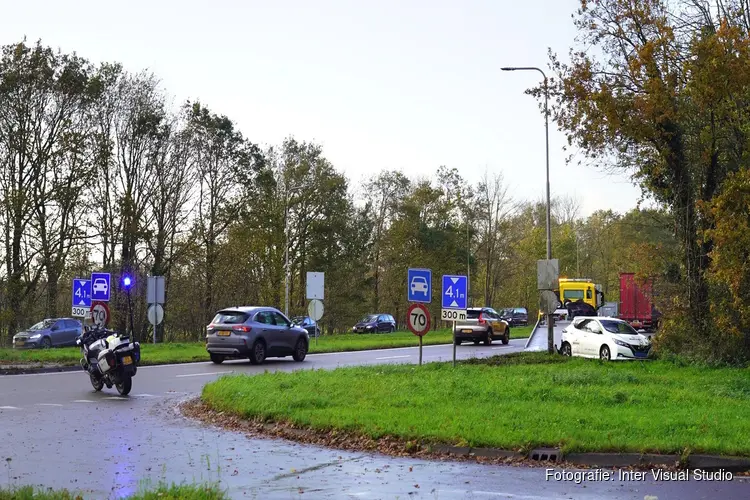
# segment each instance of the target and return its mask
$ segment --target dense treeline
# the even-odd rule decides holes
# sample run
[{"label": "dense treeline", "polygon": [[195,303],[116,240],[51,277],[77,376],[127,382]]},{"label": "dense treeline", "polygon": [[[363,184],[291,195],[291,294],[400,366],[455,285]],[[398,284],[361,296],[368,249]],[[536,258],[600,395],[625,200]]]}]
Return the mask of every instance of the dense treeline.
[{"label": "dense treeline", "polygon": [[[324,333],[344,332],[365,313],[387,312],[404,322],[407,267],[431,267],[433,275],[470,273],[470,303],[495,307],[524,306],[531,312],[537,309],[536,260],[545,255],[545,208],[543,202],[513,199],[501,176],[487,174],[477,183],[468,182],[457,168],[439,167],[431,178],[412,178],[388,169],[355,186],[327,160],[319,145],[291,138],[276,146],[264,149],[242,134],[233,119],[213,111],[202,102],[188,102],[176,107],[153,74],[128,72],[118,64],[94,64],[78,56],[23,42],[3,47],[0,73],[0,224],[2,228],[0,286],[0,338],[6,345],[13,332],[43,318],[70,314],[70,280],[100,270],[135,276],[134,302],[136,330],[143,336],[147,329],[144,304],[146,276],[154,274],[167,276],[166,321],[158,333],[161,340],[200,339],[204,326],[219,307],[246,304],[284,306],[285,252],[289,254],[290,314],[303,313],[306,308],[304,277],[309,270],[326,272]],[[560,259],[563,276],[592,278],[603,285],[607,301],[618,300],[618,274],[627,270],[658,277],[659,305],[666,310],[691,287],[693,271],[684,253],[692,250],[680,218],[685,215],[664,197],[658,199],[665,209],[635,209],[625,215],[602,210],[581,218],[578,200],[563,196],[553,199],[553,256]],[[712,214],[739,209],[736,199],[745,193],[740,176]],[[127,295],[116,285],[112,302],[115,326],[126,326]],[[562,78],[558,91],[557,120],[565,121],[566,90]],[[747,233],[725,231],[725,250]],[[735,262],[738,258],[727,249],[722,262]],[[437,293],[431,311],[440,314]],[[733,296],[726,289],[722,304]],[[643,190],[653,194],[648,180]]]},{"label": "dense treeline", "polygon": [[[675,233],[680,244],[679,267],[674,274],[677,295],[671,304],[660,344],[666,350],[695,354],[702,358],[739,362],[750,358],[750,256],[747,241],[750,199],[750,177],[747,170],[750,153],[750,6],[749,0],[641,0],[583,0],[573,20],[579,34],[567,64],[552,53],[551,66],[557,76],[550,86],[555,100],[554,119],[584,156],[632,173],[644,190],[673,214]],[[541,89],[530,91],[539,95]]]},{"label": "dense treeline", "polygon": [[[167,95],[153,74],[131,74],[116,64],[94,65],[74,54],[62,54],[40,44],[4,46],[0,70],[0,143],[4,273],[0,274],[3,338],[39,319],[69,314],[71,278],[99,270],[135,276],[135,315],[138,331],[145,332],[143,289],[148,274],[167,276],[166,330],[171,336],[197,339],[217,307],[245,304],[284,305],[285,219],[289,229],[290,310],[296,315],[306,308],[304,280],[307,271],[325,271],[327,285],[325,331],[343,331],[366,312],[387,312],[404,321],[406,269],[411,266],[430,267],[436,277],[449,272],[471,274],[471,303],[536,308],[535,262],[544,248],[544,205],[511,199],[501,177],[486,176],[477,186],[467,183],[456,169],[438,168],[433,179],[410,179],[395,170],[374,175],[364,186],[353,186],[325,157],[320,146],[291,139],[265,151],[243,136],[233,121],[197,102],[171,109]],[[640,233],[627,225],[666,226],[663,214],[634,212],[624,217],[603,211],[583,221],[578,218],[576,201],[556,199],[554,247],[568,276],[580,273],[604,280],[606,292],[612,292],[620,269],[632,270],[627,254]],[[126,294],[115,286],[113,301],[116,326],[125,327]],[[671,235],[659,234],[642,242],[669,240]]]}]

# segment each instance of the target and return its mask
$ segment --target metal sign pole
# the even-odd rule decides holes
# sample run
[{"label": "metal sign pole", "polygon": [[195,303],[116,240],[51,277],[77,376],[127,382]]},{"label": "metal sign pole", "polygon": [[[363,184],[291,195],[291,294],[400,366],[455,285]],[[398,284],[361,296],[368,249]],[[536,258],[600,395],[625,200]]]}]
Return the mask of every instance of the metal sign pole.
[{"label": "metal sign pole", "polygon": [[456,334],[455,336],[456,330],[456,322],[454,319],[453,324],[453,367],[455,367],[456,363]]},{"label": "metal sign pole", "polygon": [[422,363],[422,348],[423,344],[422,337],[420,334],[419,339],[419,364],[421,367]]}]

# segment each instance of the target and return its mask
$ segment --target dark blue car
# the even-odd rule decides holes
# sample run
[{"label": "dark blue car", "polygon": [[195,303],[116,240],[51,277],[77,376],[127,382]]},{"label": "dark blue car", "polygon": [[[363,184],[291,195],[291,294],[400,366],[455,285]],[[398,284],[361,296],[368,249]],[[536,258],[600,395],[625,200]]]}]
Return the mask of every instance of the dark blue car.
[{"label": "dark blue car", "polygon": [[310,337],[319,337],[321,333],[319,326],[313,319],[308,316],[300,316],[292,318],[292,322],[297,325],[307,330]]},{"label": "dark blue car", "polygon": [[371,314],[363,318],[353,327],[352,331],[356,333],[388,333],[395,332],[396,328],[396,320],[389,314]]},{"label": "dark blue car", "polygon": [[56,318],[52,319],[46,319],[13,336],[13,347],[17,349],[34,348],[46,348],[55,347],[74,346],[77,337],[81,335],[82,331],[82,325],[79,320],[72,318]]}]

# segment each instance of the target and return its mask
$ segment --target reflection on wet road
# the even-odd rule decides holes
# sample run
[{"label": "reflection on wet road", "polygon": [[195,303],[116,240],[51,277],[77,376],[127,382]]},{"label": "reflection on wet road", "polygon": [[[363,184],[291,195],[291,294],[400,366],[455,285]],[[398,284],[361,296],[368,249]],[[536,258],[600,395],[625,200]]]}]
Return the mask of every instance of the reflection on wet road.
[{"label": "reflection on wet road", "polygon": [[[203,384],[231,371],[254,373],[270,370],[314,369],[359,364],[417,362],[416,349],[390,350],[310,356],[304,364],[278,359],[258,368],[241,361],[215,365],[210,363],[140,368],[130,397],[122,398],[112,390],[94,394],[83,372],[0,377],[0,427],[2,431],[0,485],[29,485],[66,488],[83,492],[85,498],[116,498],[136,492],[143,481],[196,482],[220,481],[234,498],[282,499],[309,498],[405,499],[490,498],[540,499],[545,498],[625,498],[642,500],[646,494],[665,498],[739,498],[747,496],[749,483],[736,480],[731,483],[623,483],[617,482],[576,484],[545,482],[545,469],[394,458],[376,454],[344,452],[280,440],[252,439],[237,433],[207,428],[178,415],[175,405],[198,394]],[[459,357],[484,356],[521,350],[524,341],[518,340],[507,346],[459,347]],[[450,360],[452,346],[431,346],[424,349],[425,361]]]}]

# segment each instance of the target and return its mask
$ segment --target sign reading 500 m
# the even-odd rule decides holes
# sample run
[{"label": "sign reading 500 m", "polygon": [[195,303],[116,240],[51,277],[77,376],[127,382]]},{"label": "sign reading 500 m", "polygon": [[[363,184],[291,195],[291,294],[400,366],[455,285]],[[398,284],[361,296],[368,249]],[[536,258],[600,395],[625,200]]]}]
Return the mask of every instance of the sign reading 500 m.
[{"label": "sign reading 500 m", "polygon": [[466,319],[466,310],[450,309],[441,309],[441,319],[445,321],[460,321]]}]

